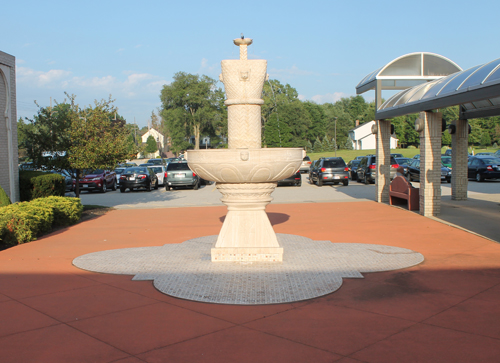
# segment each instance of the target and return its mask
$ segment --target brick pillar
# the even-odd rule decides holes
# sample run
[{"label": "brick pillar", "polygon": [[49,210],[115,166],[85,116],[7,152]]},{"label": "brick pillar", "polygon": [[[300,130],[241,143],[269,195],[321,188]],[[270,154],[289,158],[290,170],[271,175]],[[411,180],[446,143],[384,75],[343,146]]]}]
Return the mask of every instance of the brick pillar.
[{"label": "brick pillar", "polygon": [[468,143],[468,120],[457,120],[452,123],[455,127],[455,131],[452,135],[452,180],[451,184],[452,190],[452,200],[467,200],[468,178],[467,179],[468,149],[467,151]]},{"label": "brick pillar", "polygon": [[390,166],[390,140],[391,122],[386,120],[377,120],[375,126],[377,127],[376,140],[376,154],[377,160],[376,165],[377,169],[376,178],[376,192],[377,202],[389,203]]},{"label": "brick pillar", "polygon": [[420,140],[420,149],[421,147],[420,160],[420,214],[426,216],[436,216],[440,214],[441,194],[441,147],[442,125],[442,114],[437,112],[421,112],[419,122],[421,123]]}]

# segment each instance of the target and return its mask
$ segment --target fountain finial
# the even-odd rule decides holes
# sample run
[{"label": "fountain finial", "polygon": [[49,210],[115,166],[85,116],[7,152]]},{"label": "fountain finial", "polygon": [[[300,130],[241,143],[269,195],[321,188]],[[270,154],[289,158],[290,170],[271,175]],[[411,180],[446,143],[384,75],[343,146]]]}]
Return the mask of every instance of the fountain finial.
[{"label": "fountain finial", "polygon": [[242,33],[242,37],[240,38],[234,39],[234,41],[233,41],[235,45],[239,46],[240,50],[240,60],[247,60],[247,46],[252,44],[253,40],[250,38],[244,38]]}]

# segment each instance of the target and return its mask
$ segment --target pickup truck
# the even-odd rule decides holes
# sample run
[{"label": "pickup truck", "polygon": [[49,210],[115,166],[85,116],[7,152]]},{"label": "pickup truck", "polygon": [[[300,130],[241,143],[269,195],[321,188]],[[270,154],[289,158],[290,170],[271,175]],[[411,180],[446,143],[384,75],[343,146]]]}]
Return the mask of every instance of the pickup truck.
[{"label": "pickup truck", "polygon": [[112,171],[100,169],[96,169],[91,172],[85,175],[79,179],[79,190],[86,190],[90,191],[97,190],[102,193],[106,193],[107,189],[116,190],[117,181],[116,178],[116,172]]}]

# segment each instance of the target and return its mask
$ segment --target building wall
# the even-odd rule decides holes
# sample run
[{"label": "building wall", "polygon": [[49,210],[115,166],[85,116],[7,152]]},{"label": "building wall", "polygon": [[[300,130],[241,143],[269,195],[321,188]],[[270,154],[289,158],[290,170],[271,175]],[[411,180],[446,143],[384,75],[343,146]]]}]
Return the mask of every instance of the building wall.
[{"label": "building wall", "polygon": [[[0,184],[13,203],[19,200],[18,162],[17,131],[16,91],[15,74],[15,57],[0,51],[0,171]],[[9,153],[9,131],[11,135],[11,149]],[[7,101],[10,95],[10,102]],[[9,158],[12,160],[9,165]]]}]

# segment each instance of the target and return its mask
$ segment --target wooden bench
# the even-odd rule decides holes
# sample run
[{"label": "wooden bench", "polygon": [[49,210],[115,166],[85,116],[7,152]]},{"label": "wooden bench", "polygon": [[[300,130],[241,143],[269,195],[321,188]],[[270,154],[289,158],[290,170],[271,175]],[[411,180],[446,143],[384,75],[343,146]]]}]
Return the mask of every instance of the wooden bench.
[{"label": "wooden bench", "polygon": [[419,210],[419,188],[414,188],[405,178],[401,176],[397,176],[391,183],[389,192],[390,200],[390,205],[401,204],[401,200],[407,200],[403,203],[408,205],[408,210]]}]

